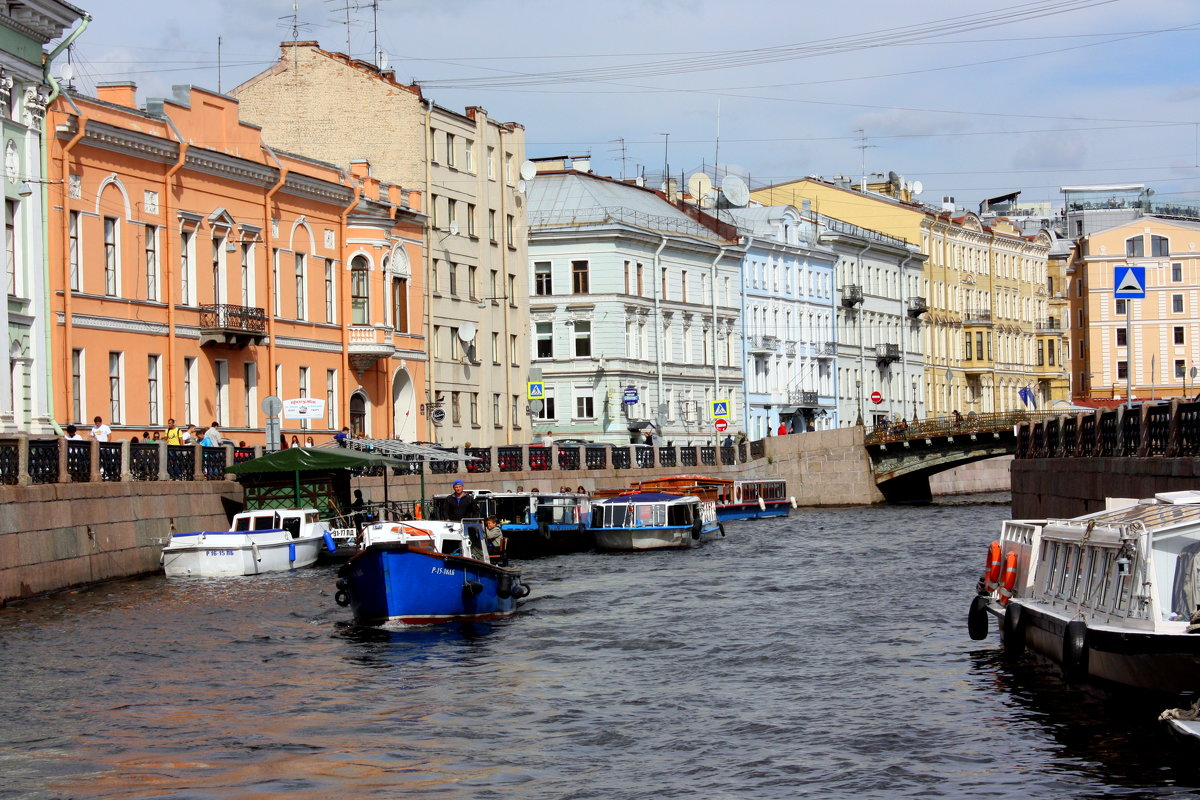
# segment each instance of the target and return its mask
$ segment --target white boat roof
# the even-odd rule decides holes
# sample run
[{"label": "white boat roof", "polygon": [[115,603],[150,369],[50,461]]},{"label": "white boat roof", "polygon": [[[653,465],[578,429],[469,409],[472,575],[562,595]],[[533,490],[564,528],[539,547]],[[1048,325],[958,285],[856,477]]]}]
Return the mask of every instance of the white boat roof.
[{"label": "white boat roof", "polygon": [[1051,521],[1048,527],[1076,528],[1090,525],[1116,528],[1139,522],[1149,531],[1160,530],[1188,525],[1200,525],[1200,494],[1188,491],[1165,493],[1161,496],[1127,504],[1115,504],[1106,510],[1075,518]]}]

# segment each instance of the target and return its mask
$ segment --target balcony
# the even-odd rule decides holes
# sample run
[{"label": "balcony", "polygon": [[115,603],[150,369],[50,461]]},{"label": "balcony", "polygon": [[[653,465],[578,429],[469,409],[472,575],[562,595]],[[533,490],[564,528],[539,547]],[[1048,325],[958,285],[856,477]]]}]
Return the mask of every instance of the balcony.
[{"label": "balcony", "polygon": [[875,356],[877,364],[882,365],[886,365],[900,359],[900,347],[896,344],[877,344],[875,347]]},{"label": "balcony", "polygon": [[781,342],[776,336],[756,336],[754,337],[747,337],[746,344],[747,351],[751,354],[758,355],[769,355],[780,351],[781,347]]},{"label": "balcony", "polygon": [[784,355],[790,357],[795,357],[797,354],[797,343],[793,341],[789,341],[784,344]]},{"label": "balcony", "polygon": [[817,358],[832,358],[837,356],[837,342],[829,341],[824,343],[819,343],[815,345]]},{"label": "balcony", "polygon": [[992,325],[992,313],[990,309],[967,309],[963,315],[963,325]]},{"label": "balcony", "polygon": [[843,288],[841,302],[844,307],[851,308],[863,303],[863,296],[862,287],[858,285],[847,285]]},{"label": "balcony", "polygon": [[241,348],[251,344],[258,345],[266,338],[266,316],[263,308],[224,304],[217,304],[200,307],[200,346],[223,346]]},{"label": "balcony", "polygon": [[803,408],[815,408],[819,406],[818,393],[815,391],[790,391],[788,394],[788,404]]},{"label": "balcony", "polygon": [[1060,320],[1056,318],[1043,318],[1036,321],[1036,330],[1040,333],[1047,333],[1056,334],[1062,332]]},{"label": "balcony", "polygon": [[392,327],[365,325],[351,325],[349,332],[349,348],[348,352],[350,364],[359,376],[373,365],[380,359],[389,358],[396,352],[393,343],[393,331]]},{"label": "balcony", "polygon": [[909,298],[907,308],[907,315],[915,319],[920,317],[923,314],[928,313],[929,307],[924,297],[918,297],[914,296]]}]

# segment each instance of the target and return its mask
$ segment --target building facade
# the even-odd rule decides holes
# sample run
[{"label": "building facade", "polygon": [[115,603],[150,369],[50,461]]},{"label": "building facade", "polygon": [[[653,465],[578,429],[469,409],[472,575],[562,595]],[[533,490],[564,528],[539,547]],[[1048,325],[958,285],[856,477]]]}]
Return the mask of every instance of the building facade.
[{"label": "building facade", "polygon": [[[49,183],[44,171],[46,106],[59,90],[49,72],[54,56],[83,31],[90,17],[84,12],[59,0],[24,0],[0,5],[0,144],[4,149],[5,174],[3,243],[6,256],[6,300],[0,307],[0,330],[6,331],[7,368],[0,371],[0,431],[40,434],[53,433],[57,414],[54,402],[50,349],[51,319],[44,229]],[[43,48],[79,20],[84,21],[48,55]]]},{"label": "building facade", "polygon": [[102,84],[95,99],[67,92],[51,108],[49,249],[56,404],[62,419],[87,426],[98,415],[122,437],[164,427],[169,419],[204,426],[216,420],[229,440],[264,444],[266,414],[261,402],[270,395],[320,410],[311,417],[282,420],[284,438],[321,443],[345,425],[361,436],[392,436],[417,414],[425,378],[422,292],[423,217],[419,193],[369,177],[366,163],[344,170],[265,147],[258,129],[239,120],[237,100],[196,88],[179,86],[171,99],[150,99],[139,109],[133,83]]},{"label": "building facade", "polygon": [[746,356],[744,398],[747,435],[754,440],[775,434],[780,426],[793,433],[838,427],[833,344],[836,339],[834,264],[833,249],[818,243],[818,226],[793,206],[730,208],[724,213],[737,223],[744,253],[741,271],[741,338]]},{"label": "building facade", "polygon": [[364,157],[380,179],[418,188],[428,197],[423,264],[428,280],[421,285],[427,310],[423,332],[431,360],[412,438],[453,446],[522,443],[529,439],[524,379],[528,366],[526,261],[527,223],[522,168],[525,162],[524,127],[491,119],[483,108],[471,107],[458,114],[423,97],[419,86],[398,83],[393,72],[322,49],[313,42],[286,42],[278,63],[234,89],[245,119],[261,127],[267,143],[310,157],[341,164]]},{"label": "building facade", "polygon": [[739,273],[742,256],[735,227],[682,204],[669,202],[660,193],[576,169],[559,169],[561,158],[544,162],[529,187],[530,215],[529,271],[532,378],[544,385],[543,404],[530,406],[537,435],[552,430],[556,439],[577,438],[623,444],[658,436],[661,443],[679,445],[711,443],[718,439],[717,419],[725,420],[727,436],[745,428],[740,311]]}]

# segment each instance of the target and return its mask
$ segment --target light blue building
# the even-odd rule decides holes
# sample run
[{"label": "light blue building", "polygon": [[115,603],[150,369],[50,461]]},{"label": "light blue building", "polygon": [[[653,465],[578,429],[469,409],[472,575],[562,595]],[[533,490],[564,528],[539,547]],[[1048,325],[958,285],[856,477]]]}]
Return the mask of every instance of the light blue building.
[{"label": "light blue building", "polygon": [[741,280],[741,334],[746,355],[743,391],[749,436],[755,439],[776,433],[781,424],[790,434],[838,427],[835,317],[836,291],[834,280],[836,257],[830,247],[819,242],[819,228],[793,206],[728,208],[720,214],[736,222],[743,241]]}]

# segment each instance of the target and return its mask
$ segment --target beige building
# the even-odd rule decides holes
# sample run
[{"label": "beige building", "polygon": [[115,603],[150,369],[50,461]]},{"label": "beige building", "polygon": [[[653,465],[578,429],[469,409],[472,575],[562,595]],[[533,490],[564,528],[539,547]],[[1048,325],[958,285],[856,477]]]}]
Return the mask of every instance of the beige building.
[{"label": "beige building", "polygon": [[1050,320],[1047,262],[1052,239],[1047,230],[1028,237],[1003,217],[984,224],[976,214],[914,203],[904,185],[872,184],[865,192],[850,182],[809,178],[754,191],[753,199],[766,205],[811,203],[812,211],[918,245],[925,258],[920,296],[904,297],[909,287],[892,286],[896,301],[926,303],[928,311],[921,320],[925,366],[922,386],[927,416],[1010,411],[1033,406],[1041,408],[1068,396],[1062,350],[1062,331]]},{"label": "beige building", "polygon": [[[1074,338],[1071,365],[1077,397],[1082,400],[1127,399],[1130,389],[1135,400],[1197,395],[1199,378],[1191,371],[1200,364],[1200,249],[1200,223],[1146,216],[1080,237],[1073,262],[1074,282],[1071,293]],[[1143,268],[1145,299],[1118,299],[1114,297],[1118,272],[1124,273],[1127,266]],[[1131,313],[1131,324],[1127,327],[1127,315]]]},{"label": "beige building", "polygon": [[333,163],[366,163],[373,177],[411,187],[420,187],[428,197],[424,259],[426,314],[424,326],[429,362],[425,398],[416,427],[418,438],[452,446],[531,442],[525,397],[529,350],[525,320],[528,316],[526,205],[520,171],[525,159],[524,127],[495,121],[482,108],[470,107],[460,114],[441,107],[421,95],[420,87],[398,83],[393,72],[319,48],[314,42],[284,42],[279,62],[231,91],[241,104],[242,118],[262,127],[265,141],[286,150]]}]

